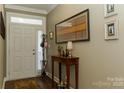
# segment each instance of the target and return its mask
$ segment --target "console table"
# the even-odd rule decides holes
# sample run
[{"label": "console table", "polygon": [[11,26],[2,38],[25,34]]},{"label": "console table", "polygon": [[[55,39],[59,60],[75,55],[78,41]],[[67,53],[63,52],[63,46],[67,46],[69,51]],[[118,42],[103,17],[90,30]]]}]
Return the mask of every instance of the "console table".
[{"label": "console table", "polygon": [[52,86],[54,86],[54,62],[58,62],[59,64],[59,82],[61,82],[61,64],[62,64],[66,65],[66,69],[67,83],[67,88],[71,87],[70,86],[70,67],[71,65],[75,65],[75,80],[76,88],[78,88],[78,75],[79,71],[78,73],[79,65],[79,58],[77,57],[67,57],[55,56],[51,56],[52,64]]}]

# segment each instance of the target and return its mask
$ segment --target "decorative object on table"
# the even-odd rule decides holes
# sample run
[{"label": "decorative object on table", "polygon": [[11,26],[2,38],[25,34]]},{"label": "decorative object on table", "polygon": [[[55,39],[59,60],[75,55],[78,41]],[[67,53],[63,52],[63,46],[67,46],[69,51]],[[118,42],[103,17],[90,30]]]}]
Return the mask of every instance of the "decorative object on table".
[{"label": "decorative object on table", "polygon": [[112,16],[117,14],[117,12],[116,5],[114,4],[105,4],[104,7],[104,16],[107,17]]},{"label": "decorative object on table", "polygon": [[41,46],[43,50],[43,55],[42,53],[43,57],[42,64],[43,64],[43,68],[41,72],[41,76],[46,75],[46,72],[45,71],[47,62],[46,55],[46,49],[48,46],[48,44],[46,40],[46,35],[44,33],[42,36],[42,41]]},{"label": "decorative object on table", "polygon": [[61,22],[56,24],[55,27],[56,43],[63,43],[69,41],[89,41],[90,39],[90,34],[89,29],[90,31],[89,26],[90,28],[89,23],[89,9],[87,9],[67,19],[65,19],[65,20]]},{"label": "decorative object on table", "polygon": [[69,56],[69,52],[67,48],[64,50],[63,48],[62,53],[63,58],[64,57],[68,57]]},{"label": "decorative object on table", "polygon": [[58,48],[58,55],[61,56],[62,56],[63,48],[63,47],[59,45]]},{"label": "decorative object on table", "polygon": [[117,16],[112,17],[108,18],[105,22],[105,39],[107,40],[114,39],[118,39],[118,20]]},{"label": "decorative object on table", "polygon": [[53,32],[49,32],[49,35],[50,39],[53,39]]},{"label": "decorative object on table", "polygon": [[67,56],[72,57],[72,52],[73,46],[72,45],[72,41],[68,41],[67,45],[67,49],[69,53],[69,55]]},{"label": "decorative object on table", "polygon": [[66,53],[63,48],[62,56],[65,57],[66,57]]},{"label": "decorative object on table", "polygon": [[69,56],[69,52],[66,46],[66,54],[65,54],[67,58]]}]

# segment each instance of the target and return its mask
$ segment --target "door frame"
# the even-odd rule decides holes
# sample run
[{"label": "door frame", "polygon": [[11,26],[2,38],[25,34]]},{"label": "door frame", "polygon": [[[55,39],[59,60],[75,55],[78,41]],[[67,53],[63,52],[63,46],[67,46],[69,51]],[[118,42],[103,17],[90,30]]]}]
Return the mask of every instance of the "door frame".
[{"label": "door frame", "polygon": [[[6,12],[6,80],[9,81],[10,79],[9,74],[11,73],[9,71],[10,67],[9,69],[10,64],[9,66],[10,61],[9,63],[10,57],[10,22],[11,24],[10,20],[11,16],[17,16],[29,18],[34,18],[43,20],[43,26],[41,26],[42,29],[44,34],[46,34],[46,17],[42,16],[33,15],[27,14],[18,13],[12,12]],[[36,51],[36,55],[35,60],[37,63],[37,59],[36,59],[38,55],[37,54],[37,49],[35,49]],[[37,75],[37,69],[35,74]],[[36,43],[36,48],[37,46],[37,41]],[[37,68],[37,64],[36,62],[36,66]]]}]

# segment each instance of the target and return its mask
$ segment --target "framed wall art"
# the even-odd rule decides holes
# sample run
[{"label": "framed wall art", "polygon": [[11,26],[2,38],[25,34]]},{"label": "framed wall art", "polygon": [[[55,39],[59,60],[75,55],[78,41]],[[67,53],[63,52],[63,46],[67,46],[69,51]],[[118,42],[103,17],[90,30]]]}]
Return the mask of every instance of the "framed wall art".
[{"label": "framed wall art", "polygon": [[117,17],[112,17],[108,19],[105,23],[105,39],[108,40],[114,39],[118,39],[118,21]]},{"label": "framed wall art", "polygon": [[56,43],[63,43],[69,41],[74,41],[72,42],[81,41],[89,41],[90,39],[89,24],[89,9],[87,9],[83,11],[65,20],[61,22],[56,24],[55,27]]},{"label": "framed wall art", "polygon": [[117,12],[116,5],[114,4],[107,4],[105,5],[104,6],[104,16],[107,17],[112,16],[117,14]]}]

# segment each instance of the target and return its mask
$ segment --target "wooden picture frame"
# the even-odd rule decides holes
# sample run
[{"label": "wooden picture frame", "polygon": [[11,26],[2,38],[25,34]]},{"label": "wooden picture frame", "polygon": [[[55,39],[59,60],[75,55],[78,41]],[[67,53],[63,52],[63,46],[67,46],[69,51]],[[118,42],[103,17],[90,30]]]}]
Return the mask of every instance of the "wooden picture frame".
[{"label": "wooden picture frame", "polygon": [[69,18],[64,20],[64,21],[61,22],[56,24],[55,27],[55,33],[56,43],[66,43],[68,41],[76,42],[79,41],[89,41],[90,39],[90,31],[89,26],[90,28],[89,23],[89,9],[87,9]]}]

